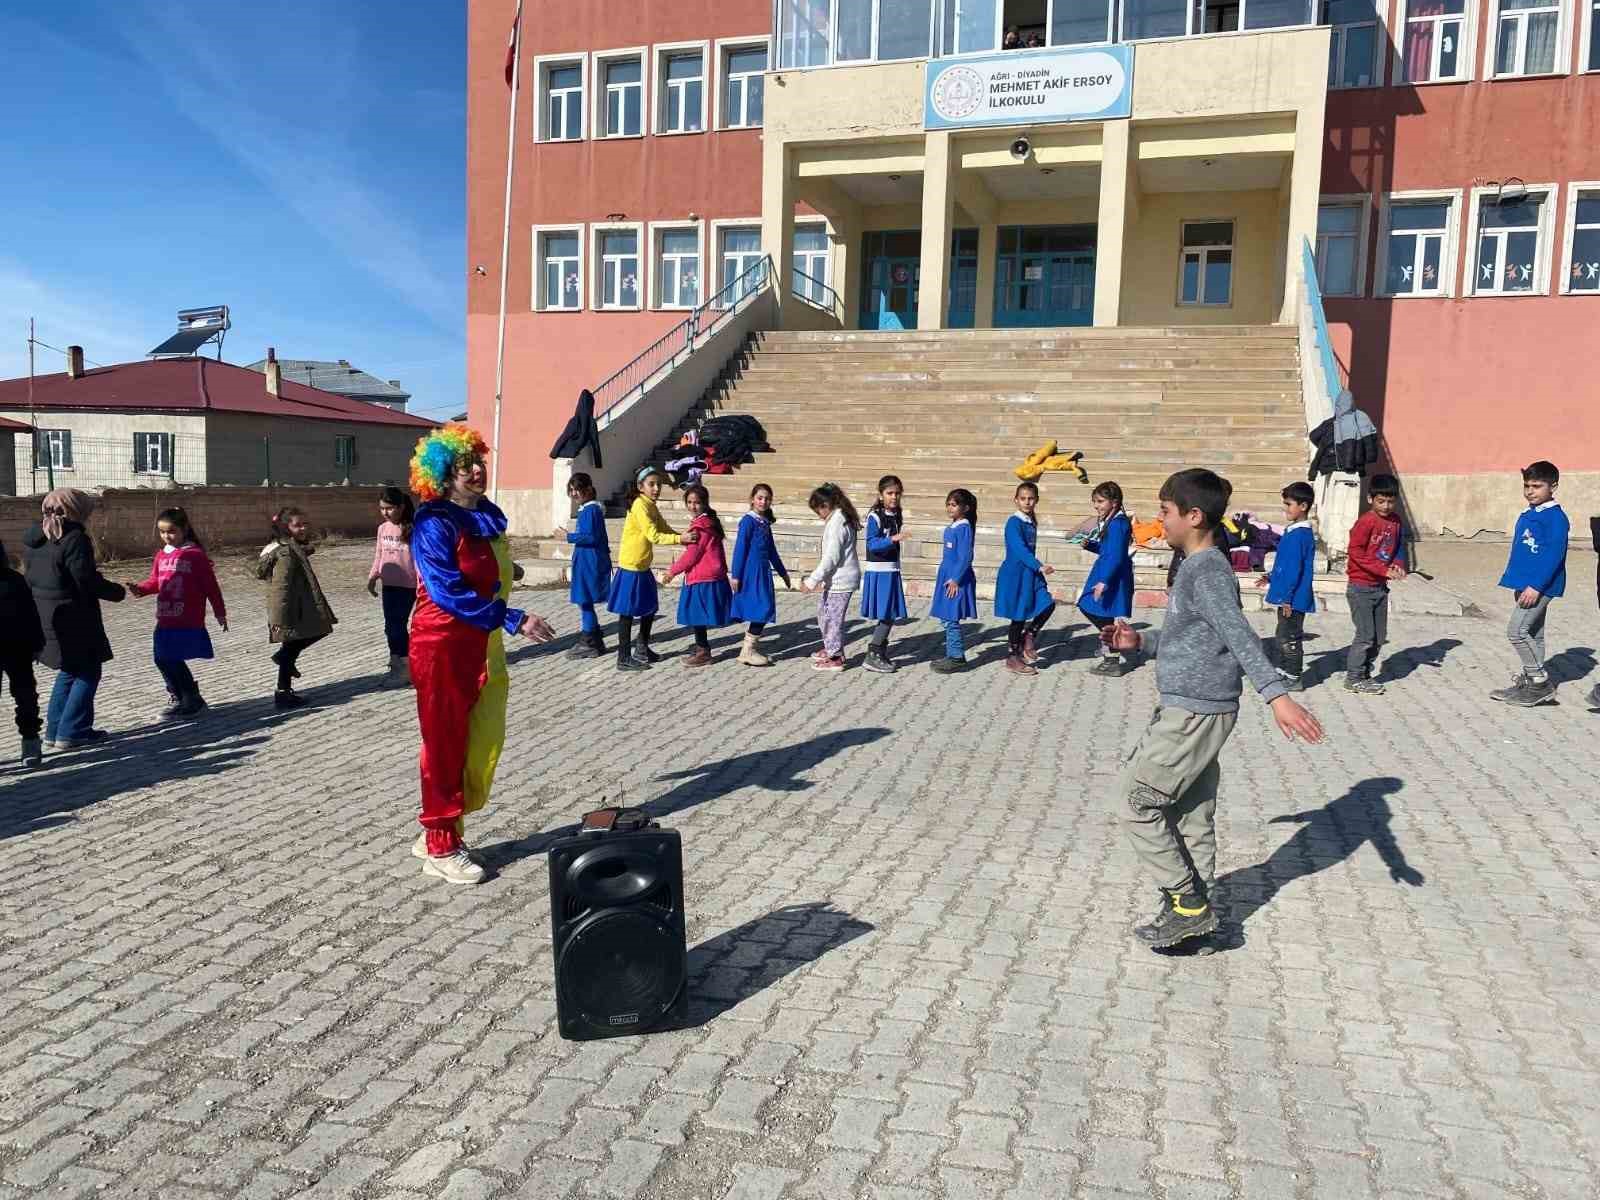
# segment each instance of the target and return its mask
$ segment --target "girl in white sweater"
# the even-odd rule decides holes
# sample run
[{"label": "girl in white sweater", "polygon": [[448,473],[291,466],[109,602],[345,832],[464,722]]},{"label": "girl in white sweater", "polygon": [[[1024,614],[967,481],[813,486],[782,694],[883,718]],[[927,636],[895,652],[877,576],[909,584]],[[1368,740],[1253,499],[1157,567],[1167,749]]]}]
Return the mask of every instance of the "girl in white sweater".
[{"label": "girl in white sweater", "polygon": [[851,596],[861,582],[861,570],[857,554],[857,538],[861,523],[857,511],[837,484],[823,483],[810,494],[809,506],[824,523],[820,562],[802,586],[805,591],[819,591],[818,620],[823,646],[813,658],[813,670],[838,672],[845,669],[843,625]]}]

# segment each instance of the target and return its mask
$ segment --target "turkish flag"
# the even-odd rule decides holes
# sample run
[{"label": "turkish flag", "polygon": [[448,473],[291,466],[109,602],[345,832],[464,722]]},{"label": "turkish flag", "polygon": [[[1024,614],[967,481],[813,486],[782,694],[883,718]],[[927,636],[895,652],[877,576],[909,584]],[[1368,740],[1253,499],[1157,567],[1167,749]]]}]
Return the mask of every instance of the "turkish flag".
[{"label": "turkish flag", "polygon": [[504,76],[505,82],[508,87],[512,86],[516,64],[516,54],[518,37],[522,8],[521,0],[519,0],[514,19],[508,39],[504,68]]}]

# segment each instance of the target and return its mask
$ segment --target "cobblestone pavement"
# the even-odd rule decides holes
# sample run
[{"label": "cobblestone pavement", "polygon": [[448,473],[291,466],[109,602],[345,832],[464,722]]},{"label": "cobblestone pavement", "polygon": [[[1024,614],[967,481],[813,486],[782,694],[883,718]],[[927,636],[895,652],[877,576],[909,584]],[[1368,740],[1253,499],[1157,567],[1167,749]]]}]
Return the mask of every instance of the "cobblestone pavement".
[{"label": "cobblestone pavement", "polygon": [[[1253,701],[1228,748],[1220,816],[1223,884],[1235,927],[1223,954],[1160,958],[1131,945],[1127,926],[1152,905],[1111,817],[1115,771],[1153,705],[1153,670],[1103,681],[1049,635],[1049,669],[1027,681],[1001,670],[1002,628],[983,626],[977,673],[813,674],[808,602],[785,596],[780,633],[790,659],[765,672],[724,662],[692,674],[670,659],[643,677],[561,657],[576,623],[560,592],[523,593],[568,636],[513,654],[512,738],[491,810],[471,830],[500,873],[481,889],[456,889],[423,875],[412,856],[416,727],[409,695],[374,691],[384,660],[378,605],[358,589],[367,555],[352,547],[319,556],[342,624],[301,661],[315,709],[275,715],[257,585],[226,568],[235,627],[200,674],[213,708],[202,724],[157,725],[161,686],[147,660],[149,604],[107,608],[119,653],[100,695],[110,744],[0,775],[4,982],[0,1010],[0,1196],[318,1197],[1029,1198],[1594,1197],[1600,1189],[1600,1039],[1592,1012],[1600,975],[1600,808],[1591,688],[1600,629],[1583,562],[1550,624],[1561,703],[1522,711],[1486,701],[1512,670],[1501,619],[1396,619],[1381,700],[1318,685],[1306,697],[1331,734],[1323,748],[1285,744]],[[645,804],[684,835],[694,1001],[690,1029],[577,1045],[554,1033],[545,836],[604,798]],[[1330,673],[1347,618],[1313,617],[1312,672]],[[903,657],[933,654],[938,632],[926,622],[901,633]],[[668,621],[659,648],[677,656],[690,641]]]}]

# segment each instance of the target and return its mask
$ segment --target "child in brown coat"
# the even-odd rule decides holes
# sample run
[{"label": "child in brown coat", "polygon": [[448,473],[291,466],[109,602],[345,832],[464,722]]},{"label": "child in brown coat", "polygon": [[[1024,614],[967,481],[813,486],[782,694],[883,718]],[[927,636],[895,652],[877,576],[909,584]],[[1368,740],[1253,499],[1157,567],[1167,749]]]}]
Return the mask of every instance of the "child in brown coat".
[{"label": "child in brown coat", "polygon": [[293,690],[292,681],[300,676],[295,664],[299,656],[307,647],[330,634],[337,620],[324,595],[309,557],[313,552],[309,520],[300,508],[284,507],[273,518],[274,537],[261,552],[255,567],[257,577],[270,583],[267,606],[270,642],[279,644],[279,649],[270,657],[279,668],[274,703],[278,709],[299,708],[308,702]]}]

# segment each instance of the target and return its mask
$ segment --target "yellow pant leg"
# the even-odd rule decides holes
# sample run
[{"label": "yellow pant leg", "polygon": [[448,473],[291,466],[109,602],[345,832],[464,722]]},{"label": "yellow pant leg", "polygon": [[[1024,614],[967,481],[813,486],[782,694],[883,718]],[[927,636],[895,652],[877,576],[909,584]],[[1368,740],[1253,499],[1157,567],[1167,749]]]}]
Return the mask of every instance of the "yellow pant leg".
[{"label": "yellow pant leg", "polygon": [[464,772],[464,809],[467,813],[478,811],[486,805],[505,740],[509,680],[502,632],[497,631],[490,635],[487,651],[487,680],[470,714],[467,757]]}]

